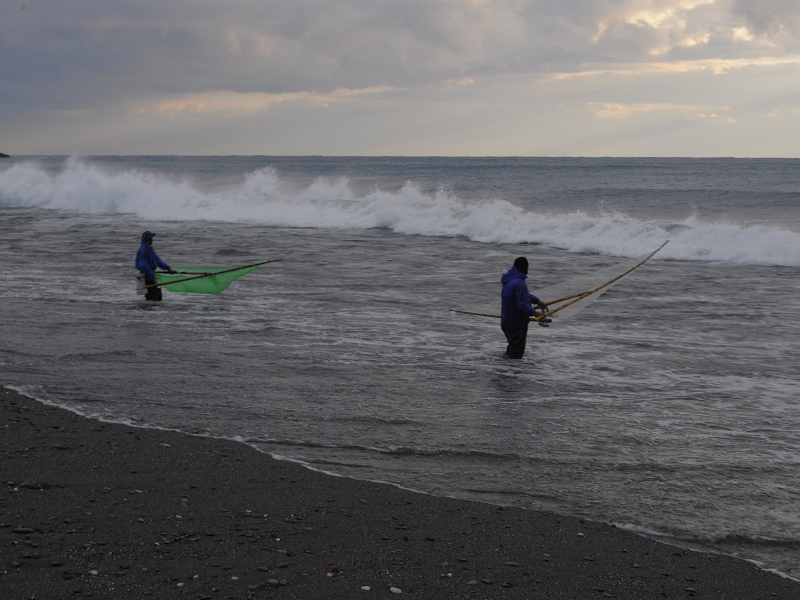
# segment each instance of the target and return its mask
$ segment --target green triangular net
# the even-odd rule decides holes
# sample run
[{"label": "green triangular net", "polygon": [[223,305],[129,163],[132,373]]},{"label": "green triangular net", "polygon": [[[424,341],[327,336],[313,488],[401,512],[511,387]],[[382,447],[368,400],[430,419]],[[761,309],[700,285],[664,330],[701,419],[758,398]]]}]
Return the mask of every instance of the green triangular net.
[{"label": "green triangular net", "polygon": [[235,270],[179,283],[168,284],[168,282],[192,277],[194,273],[215,273],[236,267],[220,267],[216,268],[194,267],[186,267],[172,266],[174,270],[182,273],[171,274],[157,273],[158,279],[164,284],[163,288],[171,292],[181,292],[215,294],[225,290],[236,279],[256,269],[260,265],[243,267]]}]

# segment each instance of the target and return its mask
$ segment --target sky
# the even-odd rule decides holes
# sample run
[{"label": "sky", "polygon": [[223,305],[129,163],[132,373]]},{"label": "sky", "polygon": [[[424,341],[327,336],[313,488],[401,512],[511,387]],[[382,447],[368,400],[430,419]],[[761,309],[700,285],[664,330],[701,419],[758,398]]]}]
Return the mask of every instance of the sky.
[{"label": "sky", "polygon": [[586,156],[685,156],[800,157],[800,0],[20,0],[0,2],[0,151],[9,154],[127,155],[144,154],[223,155]]}]

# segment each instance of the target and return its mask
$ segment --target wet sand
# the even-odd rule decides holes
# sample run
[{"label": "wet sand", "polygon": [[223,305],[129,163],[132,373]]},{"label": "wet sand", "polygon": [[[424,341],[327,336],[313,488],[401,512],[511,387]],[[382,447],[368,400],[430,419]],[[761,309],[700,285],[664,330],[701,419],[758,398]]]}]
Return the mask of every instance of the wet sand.
[{"label": "wet sand", "polygon": [[318,600],[393,598],[458,599],[619,598],[633,600],[655,598],[759,599],[800,598],[800,584],[731,557],[688,550],[664,544],[607,525],[564,516],[418,494],[387,485],[324,475],[268,456],[239,443],[93,421],[0,389],[0,440],[0,596],[3,600],[83,598],[135,599],[216,599],[277,598]]}]

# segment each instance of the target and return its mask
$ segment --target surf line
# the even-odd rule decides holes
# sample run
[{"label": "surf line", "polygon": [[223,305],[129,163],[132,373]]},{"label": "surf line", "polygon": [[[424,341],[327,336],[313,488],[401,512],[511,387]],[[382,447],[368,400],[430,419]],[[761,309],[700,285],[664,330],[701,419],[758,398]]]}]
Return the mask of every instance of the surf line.
[{"label": "surf line", "polygon": [[[240,266],[215,272],[203,273],[193,277],[190,277],[168,282],[160,282],[146,285],[141,289],[145,289],[175,284],[202,278],[209,277],[242,269],[254,267],[269,263],[282,261],[284,259],[275,259],[248,265]],[[161,272],[162,275],[167,272]]]},{"label": "surf line", "polygon": [[[547,322],[549,317],[557,313],[563,309],[584,299],[618,281],[644,264],[666,245],[669,239],[655,250],[649,254],[641,261],[634,266],[623,273],[604,283],[594,288],[581,292],[546,302],[544,304],[548,306],[569,300],[570,301],[550,311],[548,311],[536,317],[530,317],[529,321],[540,322]],[[501,315],[474,312],[452,309],[448,309],[453,312],[493,318],[501,318]]]}]

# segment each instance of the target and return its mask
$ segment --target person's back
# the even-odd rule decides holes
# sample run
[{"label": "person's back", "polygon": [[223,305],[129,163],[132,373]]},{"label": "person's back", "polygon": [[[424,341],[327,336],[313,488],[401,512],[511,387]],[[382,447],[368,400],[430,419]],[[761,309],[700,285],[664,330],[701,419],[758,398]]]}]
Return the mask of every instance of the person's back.
[{"label": "person's back", "polygon": [[501,327],[508,341],[508,346],[505,353],[508,357],[516,359],[522,358],[525,350],[528,325],[531,317],[537,316],[532,304],[537,304],[541,309],[546,307],[537,297],[530,294],[526,282],[528,270],[528,260],[524,257],[519,257],[514,262],[514,266],[501,277],[502,288]]},{"label": "person's back", "polygon": [[506,328],[520,327],[529,322],[529,317],[534,315],[534,310],[531,305],[530,294],[525,281],[527,277],[517,267],[513,267],[501,276],[502,287],[501,327]]}]

